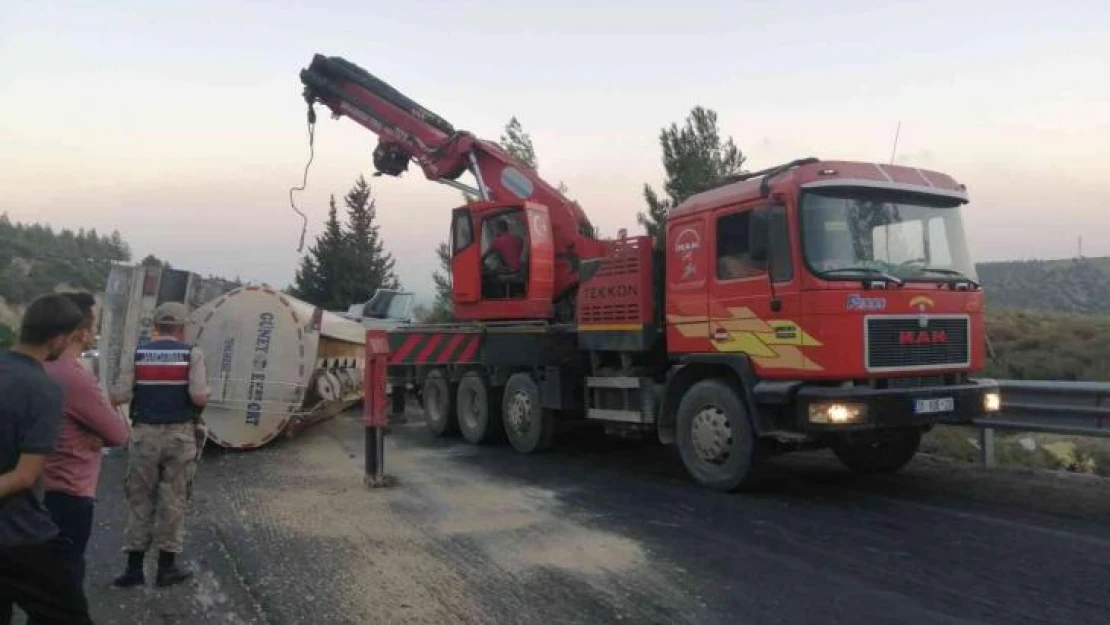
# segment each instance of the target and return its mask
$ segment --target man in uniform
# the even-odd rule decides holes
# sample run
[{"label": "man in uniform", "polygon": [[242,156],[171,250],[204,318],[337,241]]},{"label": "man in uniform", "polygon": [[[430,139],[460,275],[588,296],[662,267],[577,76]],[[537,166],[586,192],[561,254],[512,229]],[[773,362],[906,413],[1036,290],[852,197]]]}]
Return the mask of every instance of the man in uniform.
[{"label": "man in uniform", "polygon": [[185,581],[192,574],[178,567],[174,559],[183,551],[184,524],[194,471],[206,433],[199,416],[209,396],[203,357],[200,350],[184,341],[187,310],[183,304],[171,302],[160,305],[154,313],[152,339],[136,350],[133,367],[124,367],[112,398],[114,404],[130,403],[132,430],[126,479],[126,493],[129,511],[124,540],[128,558],[126,571],[113,582],[115,587],[131,587],[145,584],[143,564],[146,550],[154,543],[159,551],[156,585],[162,587]]}]

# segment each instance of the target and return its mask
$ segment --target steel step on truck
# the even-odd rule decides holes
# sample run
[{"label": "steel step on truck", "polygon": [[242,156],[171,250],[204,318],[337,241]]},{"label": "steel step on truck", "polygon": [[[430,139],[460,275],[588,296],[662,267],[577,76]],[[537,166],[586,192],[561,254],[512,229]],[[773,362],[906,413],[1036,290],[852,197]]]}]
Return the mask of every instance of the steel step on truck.
[{"label": "steel step on truck", "polygon": [[[301,76],[313,124],[313,105],[321,101],[335,114],[349,117],[380,136],[373,163],[382,174],[400,175],[414,159],[430,180],[461,188],[479,199],[452,210],[450,233],[454,324],[402,326],[390,331],[390,380],[395,408],[403,405],[406,387],[417,390],[430,430],[441,437],[456,432],[475,445],[505,438],[518,451],[531,454],[549,448],[558,429],[593,422],[615,434],[652,437],[676,446],[688,474],[701,485],[727,491],[750,485],[769,454],[828,446],[846,466],[860,472],[897,471],[914,457],[923,433],[936,424],[964,423],[1000,407],[997,385],[971,377],[984,363],[984,299],[968,249],[961,212],[968,199],[965,187],[943,173],[901,166],[807,158],[736,177],[692,197],[671,211],[659,241],[643,236],[598,240],[584,211],[499,147],[454,127],[358,67],[342,59],[317,55]],[[477,186],[467,187],[456,179],[469,171]],[[519,257],[505,258],[506,250],[519,250]]]}]

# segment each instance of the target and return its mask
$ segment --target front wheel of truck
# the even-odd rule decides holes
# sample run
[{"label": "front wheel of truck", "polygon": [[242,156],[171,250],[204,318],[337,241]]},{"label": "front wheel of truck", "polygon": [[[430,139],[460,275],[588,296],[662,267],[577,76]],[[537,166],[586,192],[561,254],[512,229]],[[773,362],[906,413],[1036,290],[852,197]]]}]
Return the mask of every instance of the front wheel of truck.
[{"label": "front wheel of truck", "polygon": [[689,475],[702,486],[716,490],[728,492],[751,486],[756,480],[759,461],[759,448],[749,414],[744,402],[733,386],[721,379],[709,379],[693,384],[681,399],[676,416],[676,440],[680,457]]},{"label": "front wheel of truck", "polygon": [[840,462],[850,469],[858,473],[896,473],[912,460],[920,445],[922,433],[919,429],[893,431],[850,433],[833,439],[830,443],[830,447]]}]

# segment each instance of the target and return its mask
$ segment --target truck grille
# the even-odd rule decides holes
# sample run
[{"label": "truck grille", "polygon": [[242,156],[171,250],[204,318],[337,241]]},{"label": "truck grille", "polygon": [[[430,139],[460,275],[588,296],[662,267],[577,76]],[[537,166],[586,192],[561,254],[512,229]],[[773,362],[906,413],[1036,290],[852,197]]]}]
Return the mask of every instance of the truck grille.
[{"label": "truck grille", "polygon": [[954,366],[966,366],[970,364],[969,319],[964,316],[929,316],[923,328],[919,316],[886,316],[866,318],[867,369],[871,371],[880,370],[904,370],[944,368]]}]

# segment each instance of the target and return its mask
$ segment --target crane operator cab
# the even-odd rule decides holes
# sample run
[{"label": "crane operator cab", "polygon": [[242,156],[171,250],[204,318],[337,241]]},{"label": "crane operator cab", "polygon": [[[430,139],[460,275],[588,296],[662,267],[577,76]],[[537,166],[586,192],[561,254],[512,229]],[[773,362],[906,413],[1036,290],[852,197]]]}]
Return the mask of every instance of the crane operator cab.
[{"label": "crane operator cab", "polygon": [[507,299],[525,297],[527,288],[527,228],[521,223],[522,211],[514,210],[503,214],[486,217],[483,221],[482,232],[482,290],[484,299]]},{"label": "crane operator cab", "polygon": [[527,201],[507,204],[495,201],[474,201],[453,211],[450,248],[451,254],[452,313],[459,320],[545,319],[553,315],[553,286],[556,263],[551,233],[551,219],[546,206]]}]

